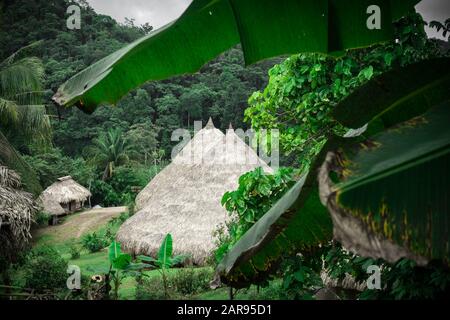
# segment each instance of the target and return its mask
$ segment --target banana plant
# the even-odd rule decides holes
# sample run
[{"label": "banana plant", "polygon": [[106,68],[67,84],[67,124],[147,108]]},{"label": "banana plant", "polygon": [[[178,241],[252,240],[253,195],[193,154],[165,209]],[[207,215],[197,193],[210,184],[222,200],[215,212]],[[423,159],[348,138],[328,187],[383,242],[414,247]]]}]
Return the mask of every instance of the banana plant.
[{"label": "banana plant", "polygon": [[[429,116],[416,118],[428,109],[435,109],[437,105],[450,99],[449,82],[450,58],[427,60],[377,76],[355,91],[335,107],[334,119],[342,124],[355,127],[363,124],[363,130],[351,130],[354,136],[346,138],[330,137],[314,161],[310,172],[295,185],[242,237],[218,265],[214,285],[222,282],[237,287],[247,286],[252,283],[258,283],[270,276],[282,257],[305,249],[302,244],[318,226],[314,219],[322,218],[321,208],[307,208],[305,200],[318,194],[317,172],[324,162],[329,162],[329,152],[341,149],[350,150],[375,134],[386,134],[391,141],[377,153],[367,155],[365,160],[350,158],[357,167],[367,163],[349,183],[340,185],[341,189],[328,192],[334,196],[339,195],[337,203],[332,209],[321,193],[322,202],[331,210],[338,205],[355,205],[349,208],[359,214],[359,219],[365,219],[361,230],[367,229],[369,221],[376,226],[370,230],[388,235],[389,242],[378,242],[390,246],[397,245],[400,254],[389,256],[389,249],[379,251],[375,254],[369,250],[359,252],[360,245],[349,232],[347,242],[335,234],[343,233],[341,229],[354,230],[354,220],[343,225],[342,220],[349,214],[331,215],[327,212],[319,223],[324,228],[332,218],[333,235],[362,255],[372,255],[394,261],[402,257],[414,258],[420,265],[431,259],[441,259],[448,262],[448,230],[449,226],[448,183],[439,179],[448,176],[445,163],[448,167],[447,151],[449,139],[442,125],[446,123],[448,128],[448,104],[441,107],[440,135],[437,128],[425,129],[417,125],[417,121],[430,122]],[[382,211],[385,216],[380,230],[379,220],[373,220],[375,210],[380,211],[385,200],[384,185],[378,183],[379,192],[371,195],[371,207],[364,203],[370,196],[360,190],[365,186],[361,181],[371,181],[365,174],[378,172],[378,160],[390,164],[398,164],[388,170],[379,172],[380,177],[388,180],[391,200],[403,201],[402,205],[390,203],[388,211]],[[402,176],[396,171],[414,164],[427,163],[428,171],[416,172],[416,180],[409,180],[408,175]],[[394,231],[397,219],[402,216],[409,228],[407,232]],[[411,127],[410,131],[396,128],[392,132],[402,131],[396,135],[386,130],[403,122],[405,127]],[[408,190],[415,198],[401,197],[406,192],[402,189],[411,181]],[[425,145],[436,154],[436,160],[424,151]],[[328,239],[325,233],[316,239],[316,245]],[[328,175],[322,173],[320,183],[330,181]],[[431,196],[435,199],[439,209],[429,205]],[[411,158],[403,158],[404,162],[399,162],[402,150]],[[439,167],[431,165],[433,160],[442,161]],[[441,181],[439,185],[433,186],[430,181]],[[443,236],[443,244],[439,243],[436,237]],[[367,161],[378,154],[377,160]],[[375,237],[367,236],[367,243]],[[417,206],[418,210],[412,210],[410,206]],[[299,225],[300,219],[308,219]],[[428,189],[421,186],[425,181]],[[435,236],[432,230],[438,230]],[[387,147],[390,152],[383,152]],[[287,246],[290,241],[294,246]],[[428,231],[426,238],[424,228]],[[438,152],[445,152],[439,156]]]},{"label": "banana plant", "polygon": [[[129,91],[150,80],[161,80],[172,76],[196,72],[206,63],[231,47],[241,44],[246,64],[251,64],[261,60],[280,55],[304,52],[317,52],[339,54],[347,49],[361,47],[384,41],[393,39],[393,28],[391,23],[410,11],[420,0],[404,0],[400,1],[384,0],[282,0],[194,0],[182,15],[174,21],[102,59],[74,76],[59,88],[53,99],[58,104],[64,106],[75,105],[87,112],[92,112],[101,103],[114,104]],[[373,18],[380,21],[379,28],[368,28],[368,21]]]},{"label": "banana plant", "polygon": [[181,255],[173,256],[173,242],[171,234],[167,234],[163,240],[161,245],[159,249],[157,259],[148,256],[142,255],[138,257],[139,259],[147,264],[149,263],[153,266],[157,268],[161,275],[162,276],[164,289],[165,297],[168,298],[168,270],[172,267],[181,263],[189,257],[186,255]]},{"label": "banana plant", "polygon": [[[450,214],[448,204],[450,196],[450,166],[450,101],[448,100],[423,114],[377,134],[353,148],[342,148],[337,152],[330,152],[321,168],[319,176],[322,203],[327,206],[332,217],[334,226],[334,238],[349,250],[356,251],[359,255],[380,258],[393,263],[404,257],[413,260],[419,265],[426,265],[430,259],[439,259],[448,264],[450,249]],[[329,177],[332,171],[340,173],[341,181],[333,183]]]},{"label": "banana plant", "polygon": [[108,285],[111,280],[114,285],[113,289],[114,289],[113,297],[116,301],[119,297],[119,291],[122,280],[126,277],[139,275],[144,268],[148,268],[148,265],[141,263],[133,263],[131,255],[127,254],[121,252],[121,247],[119,242],[113,241],[109,247],[109,252],[108,256],[110,264],[109,272],[107,273],[105,281]]}]

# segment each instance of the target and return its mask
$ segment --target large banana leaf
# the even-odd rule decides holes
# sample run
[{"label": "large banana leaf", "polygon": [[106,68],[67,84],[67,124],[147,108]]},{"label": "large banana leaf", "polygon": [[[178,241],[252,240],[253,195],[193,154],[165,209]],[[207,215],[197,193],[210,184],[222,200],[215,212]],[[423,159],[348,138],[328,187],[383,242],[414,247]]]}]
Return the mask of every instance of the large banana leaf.
[{"label": "large banana leaf", "polygon": [[173,249],[173,242],[171,234],[167,234],[163,240],[163,241],[160,247],[158,255],[158,259],[161,268],[170,268],[171,264],[171,260]]},{"label": "large banana leaf", "polygon": [[[246,63],[250,64],[273,56],[303,52],[339,52],[345,49],[365,46],[392,38],[393,34],[391,22],[413,8],[418,0],[282,0],[194,0],[185,12],[175,21],[157,30],[90,66],[73,77],[60,87],[54,97],[56,103],[67,106],[76,105],[85,111],[92,112],[99,103],[115,103],[130,90],[149,80],[160,80],[171,76],[194,72],[207,62],[238,43],[242,44]],[[366,9],[371,5],[378,5],[381,10],[381,29],[368,29],[366,23],[369,16]]]},{"label": "large banana leaf", "polygon": [[450,102],[446,101],[422,115],[384,132],[378,134],[362,145],[355,155],[344,151],[345,157],[341,169],[347,179],[332,188],[327,187],[331,192],[325,197],[334,221],[334,235],[346,248],[351,249],[362,255],[385,259],[392,262],[404,257],[415,259],[419,263],[424,264],[430,259],[442,259],[448,263],[450,250],[450,209],[449,205],[450,193]]},{"label": "large banana leaf", "polygon": [[347,127],[356,128],[363,126],[367,122],[372,121],[372,125],[376,124],[380,127],[388,127],[424,113],[433,105],[450,98],[450,58],[436,58],[415,63],[405,67],[391,70],[376,77],[357,89],[337,106],[332,114],[335,119]]}]

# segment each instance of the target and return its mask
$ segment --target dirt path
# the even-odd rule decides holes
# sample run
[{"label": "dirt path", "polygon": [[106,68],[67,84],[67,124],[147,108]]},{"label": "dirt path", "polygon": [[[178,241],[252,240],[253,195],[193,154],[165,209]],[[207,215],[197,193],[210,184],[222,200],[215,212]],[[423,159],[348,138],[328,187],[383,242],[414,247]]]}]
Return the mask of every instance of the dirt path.
[{"label": "dirt path", "polygon": [[105,225],[111,219],[118,216],[123,212],[127,211],[127,207],[110,207],[106,208],[93,209],[76,214],[67,217],[63,223],[56,226],[51,226],[37,230],[34,237],[39,238],[43,236],[50,235],[55,241],[62,241],[73,238],[79,238],[86,233],[94,231]]}]

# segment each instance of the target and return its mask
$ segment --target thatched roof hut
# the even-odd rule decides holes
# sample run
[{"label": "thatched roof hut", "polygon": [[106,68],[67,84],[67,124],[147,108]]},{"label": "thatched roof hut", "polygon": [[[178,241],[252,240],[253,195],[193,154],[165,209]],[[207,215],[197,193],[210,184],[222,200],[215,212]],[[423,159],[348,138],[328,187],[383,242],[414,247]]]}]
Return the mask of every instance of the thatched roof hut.
[{"label": "thatched roof hut", "polygon": [[33,216],[37,209],[31,194],[21,190],[21,180],[19,176],[15,171],[11,170],[4,166],[0,166],[0,244],[0,256],[4,258],[8,258],[18,252],[19,248],[26,244],[31,237],[30,230]]},{"label": "thatched roof hut", "polygon": [[220,202],[224,193],[236,189],[238,185],[238,178],[244,173],[261,166],[266,172],[271,173],[271,169],[232,130],[228,130],[226,135],[214,127],[210,120],[205,128],[199,131],[165,169],[160,172],[137,196],[136,205],[139,211],[123,224],[117,234],[117,239],[126,251],[136,254],[156,255],[158,249],[162,240],[167,233],[171,233],[173,237],[175,254],[189,254],[195,264],[203,264],[214,248],[214,238],[213,233],[218,225],[227,221],[228,215]]},{"label": "thatched roof hut", "polygon": [[54,215],[58,215],[77,210],[81,208],[91,195],[90,191],[72,179],[72,176],[66,176],[57,179],[57,181],[44,190],[40,197],[45,211]]}]

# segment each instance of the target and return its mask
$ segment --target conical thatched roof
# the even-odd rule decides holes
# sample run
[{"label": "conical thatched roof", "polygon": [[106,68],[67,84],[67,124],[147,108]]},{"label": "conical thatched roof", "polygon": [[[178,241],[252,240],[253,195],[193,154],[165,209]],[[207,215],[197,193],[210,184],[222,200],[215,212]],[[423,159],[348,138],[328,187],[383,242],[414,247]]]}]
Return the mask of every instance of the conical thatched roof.
[{"label": "conical thatched roof", "polygon": [[90,191],[84,187],[73,180],[71,176],[67,176],[56,179],[57,181],[44,190],[40,197],[44,202],[45,207],[45,202],[50,203],[54,202],[59,203],[68,203],[72,201],[86,201],[91,195]]},{"label": "conical thatched roof", "polygon": [[170,232],[173,237],[175,254],[189,254],[192,258],[194,263],[202,264],[214,248],[214,240],[213,233],[219,224],[224,223],[228,218],[227,211],[219,204],[224,193],[236,189],[238,185],[238,178],[244,173],[252,170],[257,167],[263,167],[266,172],[271,173],[271,169],[232,130],[228,130],[226,135],[214,127],[211,120],[206,127],[198,132],[166,168],[157,175],[137,196],[136,205],[139,211],[125,222],[121,227],[117,235],[117,239],[125,250],[137,254],[155,255],[165,235]]}]

